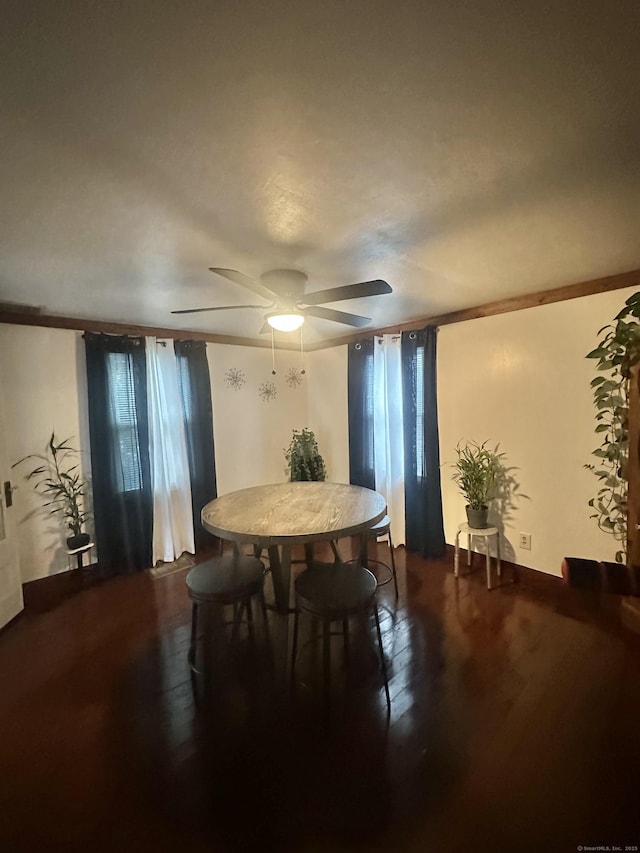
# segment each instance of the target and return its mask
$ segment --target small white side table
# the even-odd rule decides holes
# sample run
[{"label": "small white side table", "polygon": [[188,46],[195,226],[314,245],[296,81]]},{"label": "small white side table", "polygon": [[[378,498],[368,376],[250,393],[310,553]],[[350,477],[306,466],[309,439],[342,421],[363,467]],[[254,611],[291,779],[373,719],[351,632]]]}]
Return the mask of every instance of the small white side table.
[{"label": "small white side table", "polygon": [[[68,550],[67,551],[70,564],[72,556],[76,556],[77,568],[81,570],[84,568],[84,554],[91,551],[94,546],[94,542],[91,541],[86,545],[76,549]],[[90,559],[90,553],[89,556]]]},{"label": "small white side table", "polygon": [[454,575],[456,579],[459,577],[459,539],[461,533],[466,533],[468,537],[467,558],[467,565],[471,566],[472,550],[471,552],[472,536],[478,536],[483,537],[486,541],[486,567],[487,589],[491,590],[490,575],[491,562],[490,545],[490,540],[492,536],[496,536],[496,555],[497,571],[498,577],[501,577],[499,531],[497,527],[477,528],[472,528],[467,522],[459,525],[456,535],[455,544],[454,569]]}]

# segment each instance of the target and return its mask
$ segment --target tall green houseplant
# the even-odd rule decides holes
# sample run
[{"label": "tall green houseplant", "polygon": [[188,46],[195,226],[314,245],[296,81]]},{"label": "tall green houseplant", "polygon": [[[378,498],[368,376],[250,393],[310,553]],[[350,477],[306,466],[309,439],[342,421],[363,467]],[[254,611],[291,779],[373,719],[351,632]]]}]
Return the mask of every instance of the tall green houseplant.
[{"label": "tall green houseplant", "polygon": [[45,499],[44,508],[52,515],[60,514],[70,535],[67,541],[68,547],[73,548],[80,547],[89,541],[89,535],[83,532],[83,527],[90,514],[85,505],[87,484],[80,476],[79,467],[79,451],[69,444],[71,438],[58,441],[53,431],[44,454],[30,454],[17,461],[12,467],[21,465],[29,460],[35,460],[37,464],[25,475],[26,479],[33,481],[35,491]]},{"label": "tall green houseplant", "polygon": [[632,367],[640,360],[640,292],[636,292],[629,298],[612,323],[599,330],[600,339],[596,347],[585,357],[595,360],[598,374],[591,382],[596,422],[595,432],[600,438],[600,444],[592,453],[598,462],[585,465],[597,478],[600,484],[597,493],[587,504],[594,510],[590,517],[596,520],[600,529],[613,535],[621,545],[615,556],[616,562],[626,562],[627,544],[628,444],[629,387]]},{"label": "tall green houseplant", "polygon": [[304,428],[300,430],[293,430],[290,445],[284,452],[290,476],[290,481],[324,481],[326,477],[326,469],[324,461],[319,451],[318,445],[313,430]]},{"label": "tall green houseplant", "polygon": [[500,488],[505,472],[503,460],[505,454],[499,451],[499,444],[493,449],[488,447],[488,441],[481,443],[470,441],[463,443],[459,441],[456,447],[457,460],[453,463],[454,470],[453,479],[467,503],[466,509],[469,525],[475,528],[483,528],[487,526],[488,505]]}]

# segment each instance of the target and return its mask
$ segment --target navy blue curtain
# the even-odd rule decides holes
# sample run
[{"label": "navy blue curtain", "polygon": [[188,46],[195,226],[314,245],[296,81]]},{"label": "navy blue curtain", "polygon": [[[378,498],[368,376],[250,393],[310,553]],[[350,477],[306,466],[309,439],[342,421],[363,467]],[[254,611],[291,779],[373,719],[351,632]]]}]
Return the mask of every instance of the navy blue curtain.
[{"label": "navy blue curtain", "polygon": [[144,339],[89,333],[85,334],[94,522],[100,569],[103,575],[126,573],[150,567],[152,558],[152,535],[153,501],[149,455],[145,347]]},{"label": "navy blue curtain", "polygon": [[348,416],[350,483],[375,490],[374,443],[373,401],[374,386],[373,382],[374,340],[370,338],[348,346]]},{"label": "navy blue curtain", "polygon": [[424,557],[431,558],[443,556],[446,549],[443,525],[438,432],[436,366],[437,327],[428,326],[420,331],[403,332],[401,337],[405,468],[406,547],[408,551],[418,551]]},{"label": "navy blue curtain", "polygon": [[203,528],[201,521],[201,511],[204,505],[217,496],[213,419],[210,376],[206,352],[206,345],[204,341],[175,341],[174,345],[177,361],[179,383],[182,400],[187,450],[191,480],[192,506],[196,551],[210,549],[217,539]]}]

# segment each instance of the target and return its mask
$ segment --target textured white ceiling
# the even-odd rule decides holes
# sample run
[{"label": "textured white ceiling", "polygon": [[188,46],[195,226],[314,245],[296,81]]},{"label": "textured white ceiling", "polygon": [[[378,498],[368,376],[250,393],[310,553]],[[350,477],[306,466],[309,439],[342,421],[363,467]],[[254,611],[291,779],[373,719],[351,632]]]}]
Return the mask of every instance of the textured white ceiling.
[{"label": "textured white ceiling", "polygon": [[[377,327],[640,267],[640,10],[636,0],[506,3],[502,0],[379,0],[375,2],[308,0],[69,2],[14,0],[2,6],[0,89],[1,106],[0,300],[39,304],[45,312],[254,337],[262,325],[262,311],[252,309],[174,317],[171,309],[259,302],[255,295],[208,272],[209,265],[234,268],[256,277],[273,267],[295,267],[309,274],[308,291],[384,277],[395,293],[331,306],[369,316]],[[312,319],[304,330],[309,342],[352,333],[349,327]]]}]

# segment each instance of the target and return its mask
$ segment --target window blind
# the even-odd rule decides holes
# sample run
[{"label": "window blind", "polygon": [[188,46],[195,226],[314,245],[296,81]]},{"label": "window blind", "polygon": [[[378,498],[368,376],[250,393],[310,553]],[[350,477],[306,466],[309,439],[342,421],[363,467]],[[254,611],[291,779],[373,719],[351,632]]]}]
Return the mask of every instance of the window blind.
[{"label": "window blind", "polygon": [[114,445],[117,449],[114,465],[117,486],[121,492],[128,492],[142,489],[142,470],[138,440],[138,427],[135,406],[135,391],[133,367],[130,353],[123,352],[108,353],[107,369],[108,375],[108,388],[110,407],[110,426],[114,434]]}]

